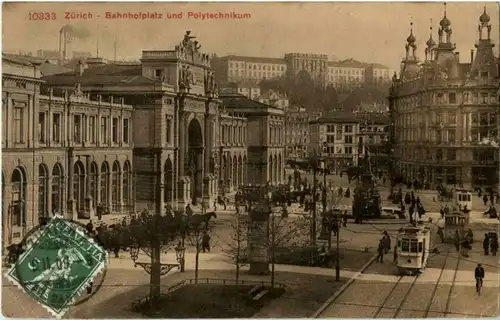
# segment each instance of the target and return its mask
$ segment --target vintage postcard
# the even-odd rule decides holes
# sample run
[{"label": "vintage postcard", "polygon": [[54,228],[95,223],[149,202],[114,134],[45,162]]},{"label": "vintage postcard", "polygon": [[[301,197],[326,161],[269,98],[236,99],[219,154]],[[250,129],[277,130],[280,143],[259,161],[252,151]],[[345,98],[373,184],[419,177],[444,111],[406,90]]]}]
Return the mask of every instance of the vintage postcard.
[{"label": "vintage postcard", "polygon": [[1,313],[8,318],[254,318],[390,318],[495,317],[500,314],[498,237],[500,205],[499,169],[500,149],[500,6],[497,2],[403,3],[329,2],[325,3],[139,2],[5,2],[2,7],[2,299]]}]

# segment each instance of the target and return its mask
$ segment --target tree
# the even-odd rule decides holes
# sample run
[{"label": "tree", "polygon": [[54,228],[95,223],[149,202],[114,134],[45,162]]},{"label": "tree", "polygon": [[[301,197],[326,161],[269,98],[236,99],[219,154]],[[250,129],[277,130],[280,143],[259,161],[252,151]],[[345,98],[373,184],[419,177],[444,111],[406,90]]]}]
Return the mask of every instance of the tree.
[{"label": "tree", "polygon": [[237,284],[239,283],[240,268],[247,264],[244,258],[244,254],[248,247],[248,225],[248,216],[245,215],[235,214],[231,222],[231,232],[229,241],[225,245],[223,249],[224,254],[228,257],[230,262],[234,264],[236,269],[236,275],[235,279]]},{"label": "tree", "polygon": [[[293,247],[300,246],[307,242],[310,228],[310,220],[302,216],[295,218],[288,218],[282,214],[276,214],[278,210],[282,213],[283,207],[273,207],[273,214],[269,216],[268,233],[268,237],[265,241],[265,245],[269,248],[270,257],[272,282],[274,285],[274,255],[277,248],[288,246]],[[250,234],[249,235],[250,223],[248,215],[236,214],[231,223],[231,232],[230,237],[224,245],[223,252],[228,257],[230,262],[234,264],[236,269],[236,280],[238,282],[241,268],[248,263],[248,250]]]},{"label": "tree", "polygon": [[213,229],[209,226],[205,225],[205,223],[201,221],[197,220],[198,221],[187,221],[186,228],[183,229],[182,234],[182,238],[186,240],[191,245],[195,247],[195,284],[199,283],[198,282],[199,274],[199,258],[200,250],[204,249],[203,247],[204,243],[203,238]]}]

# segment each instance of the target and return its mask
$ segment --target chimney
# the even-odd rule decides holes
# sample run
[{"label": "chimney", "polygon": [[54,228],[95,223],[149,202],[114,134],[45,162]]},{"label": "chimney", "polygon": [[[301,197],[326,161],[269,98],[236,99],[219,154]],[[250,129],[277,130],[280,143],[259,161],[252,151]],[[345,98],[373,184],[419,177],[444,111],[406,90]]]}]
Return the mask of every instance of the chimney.
[{"label": "chimney", "polygon": [[63,36],[63,29],[60,30],[59,43],[59,55],[58,64],[61,65],[64,63],[63,60],[62,46]]},{"label": "chimney", "polygon": [[460,63],[460,52],[455,52],[456,59],[457,63]]},{"label": "chimney", "polygon": [[474,51],[472,48],[471,53],[471,65],[473,63],[474,59]]},{"label": "chimney", "polygon": [[83,75],[84,71],[84,65],[82,61],[80,60],[79,60],[76,66],[76,70],[75,70],[78,75],[81,76]]}]

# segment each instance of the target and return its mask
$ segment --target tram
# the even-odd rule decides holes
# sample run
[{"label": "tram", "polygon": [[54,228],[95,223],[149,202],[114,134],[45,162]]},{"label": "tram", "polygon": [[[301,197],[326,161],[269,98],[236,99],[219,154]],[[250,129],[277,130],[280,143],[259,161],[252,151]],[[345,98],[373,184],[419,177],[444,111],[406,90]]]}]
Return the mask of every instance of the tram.
[{"label": "tram", "polygon": [[455,203],[462,209],[467,208],[468,210],[472,210],[472,193],[470,190],[457,188],[455,191]]},{"label": "tram", "polygon": [[423,273],[426,266],[430,250],[430,228],[424,226],[422,222],[418,224],[412,224],[405,227],[401,228],[397,236],[397,245],[396,249],[398,273],[401,274],[406,274]]}]

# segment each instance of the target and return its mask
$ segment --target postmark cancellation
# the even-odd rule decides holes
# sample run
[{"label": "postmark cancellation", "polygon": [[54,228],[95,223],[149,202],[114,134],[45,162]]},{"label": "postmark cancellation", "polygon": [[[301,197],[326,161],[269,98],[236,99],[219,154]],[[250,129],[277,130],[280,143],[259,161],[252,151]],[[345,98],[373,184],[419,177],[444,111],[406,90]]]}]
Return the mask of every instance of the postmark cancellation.
[{"label": "postmark cancellation", "polygon": [[92,283],[93,279],[105,269],[108,259],[107,252],[100,246],[77,225],[58,216],[54,216],[49,223],[35,232],[27,239],[25,251],[8,271],[6,277],[19,288],[35,299],[48,311],[56,317],[62,317],[68,310],[77,297]]}]

